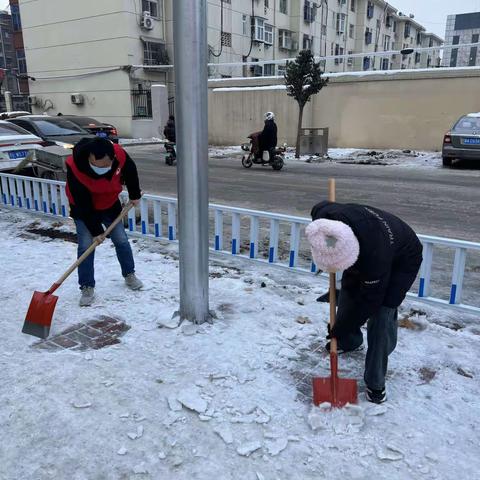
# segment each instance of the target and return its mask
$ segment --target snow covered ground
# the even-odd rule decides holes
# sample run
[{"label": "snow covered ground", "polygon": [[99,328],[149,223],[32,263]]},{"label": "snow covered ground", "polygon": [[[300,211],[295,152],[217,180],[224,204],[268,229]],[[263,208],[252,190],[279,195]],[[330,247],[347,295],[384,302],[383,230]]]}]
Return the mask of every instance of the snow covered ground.
[{"label": "snow covered ground", "polygon": [[[391,357],[388,382],[389,401],[380,407],[367,403],[362,392],[358,406],[328,412],[311,406],[309,382],[312,374],[327,376],[328,359],[321,350],[326,328],[328,309],[314,300],[325,290],[319,279],[215,257],[211,263],[210,302],[218,317],[211,325],[158,328],[158,322],[169,318],[178,305],[178,267],[175,248],[141,239],[133,242],[138,274],[147,286],[141,293],[126,290],[110,243],[98,248],[96,266],[98,300],[92,308],[80,309],[75,274],[61,287],[51,334],[55,334],[80,321],[104,315],[124,319],[131,327],[119,345],[88,352],[61,351],[51,352],[31,347],[37,340],[20,333],[33,290],[46,290],[75,257],[75,243],[25,232],[29,226],[52,228],[50,220],[0,208],[1,271],[4,279],[0,293],[2,333],[0,337],[0,479],[9,480],[222,479],[256,480],[317,479],[476,479],[480,470],[480,401],[480,326],[477,319],[445,312],[407,304],[402,307],[398,347]],[[340,358],[341,376],[362,379],[364,351]],[[72,224],[56,222],[53,227],[64,232],[73,231]]]},{"label": "snow covered ground", "polygon": [[[374,150],[347,148],[330,148],[326,157],[322,157],[309,155],[304,155],[297,159],[295,157],[295,148],[289,147],[285,156],[286,164],[291,162],[310,163],[326,163],[330,162],[346,164],[371,165],[397,166],[406,167],[419,167],[442,168],[442,160],[440,152],[436,152],[404,150]],[[209,150],[210,158],[229,158],[242,156],[245,152],[242,151],[240,146],[218,147],[212,146]]]}]

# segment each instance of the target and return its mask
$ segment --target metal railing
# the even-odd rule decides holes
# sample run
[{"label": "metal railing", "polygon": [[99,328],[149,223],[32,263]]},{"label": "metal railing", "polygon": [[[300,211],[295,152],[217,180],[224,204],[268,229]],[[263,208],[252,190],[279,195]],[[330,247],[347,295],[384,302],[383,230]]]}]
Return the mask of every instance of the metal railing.
[{"label": "metal railing", "polygon": [[152,102],[151,91],[149,90],[137,89],[139,90],[131,90],[132,106],[132,117],[135,119],[148,118],[152,118]]},{"label": "metal railing", "polygon": [[[311,222],[308,218],[251,210],[215,204],[209,204],[211,240],[210,249],[220,254],[231,255],[270,265],[305,273],[316,273],[317,269],[311,258],[305,234],[305,227]],[[462,300],[467,258],[467,252],[480,253],[480,243],[471,242],[431,236],[418,235],[424,247],[424,259],[420,272],[416,292],[410,292],[409,297],[418,301],[464,311],[475,314],[480,314],[480,307]],[[26,177],[0,173],[0,205],[51,216],[68,217],[69,208],[64,182]],[[177,241],[177,199],[147,194],[143,196],[138,209],[129,211],[127,232],[131,235],[173,242]],[[434,263],[434,248],[444,249],[455,252],[450,283],[447,287],[449,294],[441,298],[432,286],[432,270],[439,267]],[[122,195],[127,199],[125,191]]]}]

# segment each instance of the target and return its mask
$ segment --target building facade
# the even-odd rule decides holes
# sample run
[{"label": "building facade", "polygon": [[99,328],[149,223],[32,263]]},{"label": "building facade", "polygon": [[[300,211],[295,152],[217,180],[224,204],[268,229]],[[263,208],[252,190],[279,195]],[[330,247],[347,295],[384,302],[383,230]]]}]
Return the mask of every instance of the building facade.
[{"label": "building facade", "polygon": [[[480,12],[475,13],[461,14],[448,16],[447,21],[445,37],[445,45],[453,45],[478,43],[480,36]],[[480,66],[480,58],[478,46],[469,47],[446,49],[443,58],[443,66],[448,67],[455,67],[476,66]]]},{"label": "building facade", "polygon": [[[28,73],[37,80],[30,82],[32,109],[37,113],[87,114],[112,123],[125,135],[137,135],[141,125],[145,126],[152,116],[150,92],[152,84],[165,84],[173,97],[173,0],[35,0],[17,0],[19,8]],[[327,57],[322,61],[325,71],[332,72],[420,67],[422,62],[412,62],[411,58],[396,58],[390,53],[381,58],[372,55],[377,52],[388,51],[408,45],[419,45],[417,33],[426,31],[410,17],[401,15],[389,3],[381,0],[232,0],[208,0],[208,26],[209,76],[219,78],[281,75],[285,69],[284,60],[295,57],[301,49],[310,49],[316,56]],[[347,55],[341,59],[328,58],[336,55]],[[158,125],[150,135],[159,135]],[[237,62],[237,66],[217,65]],[[348,58],[355,53],[360,53],[360,57]],[[18,44],[17,50],[24,51]]]}]

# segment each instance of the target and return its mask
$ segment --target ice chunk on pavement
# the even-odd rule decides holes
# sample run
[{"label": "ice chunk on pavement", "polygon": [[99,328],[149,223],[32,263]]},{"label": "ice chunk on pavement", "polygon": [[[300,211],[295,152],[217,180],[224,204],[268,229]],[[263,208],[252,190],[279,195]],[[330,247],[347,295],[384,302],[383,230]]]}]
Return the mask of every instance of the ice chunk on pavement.
[{"label": "ice chunk on pavement", "polygon": [[385,414],[388,410],[386,406],[382,405],[374,405],[366,411],[366,415],[371,416],[377,416]]},{"label": "ice chunk on pavement", "polygon": [[266,444],[266,448],[268,452],[271,456],[275,456],[282,452],[287,447],[288,443],[288,439],[286,438],[280,438],[275,440],[267,442]]},{"label": "ice chunk on pavement", "polygon": [[286,347],[284,347],[278,352],[278,356],[286,358],[292,360],[298,359],[300,357],[299,356],[296,351],[290,348]]},{"label": "ice chunk on pavement", "polygon": [[158,454],[158,458],[162,460],[166,458],[166,456],[165,452],[161,451]]},{"label": "ice chunk on pavement", "polygon": [[233,435],[231,430],[229,426],[227,425],[221,424],[214,429],[214,432],[218,434],[226,444],[232,444],[233,442]]},{"label": "ice chunk on pavement", "polygon": [[125,455],[128,451],[125,447],[121,447],[117,452],[117,454],[122,456]]},{"label": "ice chunk on pavement", "polygon": [[142,437],[144,432],[144,428],[143,425],[139,425],[136,432],[131,432],[126,435],[132,440],[135,440]]},{"label": "ice chunk on pavement", "polygon": [[183,407],[182,408],[182,404],[178,401],[176,397],[172,395],[170,395],[167,399],[170,410],[174,411],[181,411]]},{"label": "ice chunk on pavement", "polygon": [[157,319],[157,322],[158,328],[167,328],[172,329],[176,328],[180,325],[181,321],[180,313],[176,312],[171,316],[166,313],[162,316]]},{"label": "ice chunk on pavement", "polygon": [[317,408],[312,408],[307,418],[307,422],[313,431],[320,429],[325,428],[326,424],[325,423],[325,412],[324,414],[325,409],[321,410],[315,409]]},{"label": "ice chunk on pavement", "polygon": [[249,456],[254,452],[258,450],[262,447],[262,444],[258,441],[254,441],[246,443],[245,443],[241,445],[237,448],[237,453],[242,456]]},{"label": "ice chunk on pavement", "polygon": [[73,407],[74,407],[78,409],[84,409],[88,408],[92,406],[92,403],[87,401],[75,400],[77,401],[72,402]]},{"label": "ice chunk on pavement", "polygon": [[177,400],[187,408],[198,413],[205,413],[208,407],[208,403],[200,396],[200,391],[197,387],[194,387],[181,391],[177,397]]},{"label": "ice chunk on pavement", "polygon": [[377,447],[376,451],[377,457],[381,460],[396,461],[403,460],[404,456],[403,452],[399,448],[392,445],[388,445],[382,446]]}]

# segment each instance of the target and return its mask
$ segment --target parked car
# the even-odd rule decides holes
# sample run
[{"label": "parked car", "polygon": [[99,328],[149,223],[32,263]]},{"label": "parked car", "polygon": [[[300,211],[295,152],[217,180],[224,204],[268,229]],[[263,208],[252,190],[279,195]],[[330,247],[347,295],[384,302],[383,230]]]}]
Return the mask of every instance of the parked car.
[{"label": "parked car", "polygon": [[95,138],[95,136],[72,122],[61,117],[53,117],[45,115],[28,115],[10,119],[7,121],[27,130],[35,135],[41,137],[44,141],[51,142],[50,144],[56,144],[68,149],[73,148],[75,144],[83,138]]},{"label": "parked car", "polygon": [[1,112],[0,115],[0,119],[3,120],[14,118],[21,116],[30,115],[31,113],[27,111],[13,111],[9,112]]},{"label": "parked car", "polygon": [[442,150],[443,166],[448,167],[452,166],[454,160],[480,160],[480,113],[470,113],[460,118],[454,125],[450,131],[446,133],[444,137]]},{"label": "parked car", "polygon": [[69,120],[90,133],[100,137],[107,138],[115,143],[119,142],[117,129],[113,125],[104,123],[90,117],[79,116],[73,115],[61,115],[61,118],[64,119]]},{"label": "parked car", "polygon": [[0,171],[6,171],[13,170],[33,149],[41,149],[44,143],[42,138],[32,134],[22,128],[5,121],[0,121]]}]

